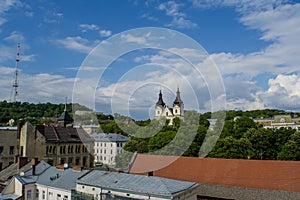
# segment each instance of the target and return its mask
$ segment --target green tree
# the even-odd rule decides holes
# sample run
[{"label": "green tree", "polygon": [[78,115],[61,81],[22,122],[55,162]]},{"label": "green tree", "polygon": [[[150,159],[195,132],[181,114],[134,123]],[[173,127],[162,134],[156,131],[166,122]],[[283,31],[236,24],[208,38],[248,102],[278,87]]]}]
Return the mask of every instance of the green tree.
[{"label": "green tree", "polygon": [[213,150],[209,153],[208,157],[235,159],[250,159],[253,154],[252,146],[249,140],[245,138],[237,139],[236,139],[231,136],[228,137],[220,139],[215,146]]},{"label": "green tree", "polygon": [[300,132],[295,132],[291,137],[291,139],[287,141],[285,145],[283,146],[282,150],[278,155],[278,159],[281,160],[291,160],[300,161]]},{"label": "green tree", "polygon": [[244,117],[237,118],[235,121],[234,130],[234,134],[233,132],[232,136],[237,139],[241,138],[248,129],[252,128],[256,128],[257,126],[256,124],[251,118],[243,116]]}]

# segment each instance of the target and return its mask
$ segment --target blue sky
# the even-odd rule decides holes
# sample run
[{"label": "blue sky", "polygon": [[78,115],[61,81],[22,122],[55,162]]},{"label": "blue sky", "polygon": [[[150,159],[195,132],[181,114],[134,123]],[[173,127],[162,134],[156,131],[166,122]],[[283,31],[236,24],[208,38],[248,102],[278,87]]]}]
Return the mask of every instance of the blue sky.
[{"label": "blue sky", "polygon": [[[64,102],[65,96],[72,98],[73,86],[78,70],[94,47],[111,37],[131,29],[146,27],[161,27],[177,31],[184,34],[199,43],[207,52],[209,57],[218,67],[226,92],[226,109],[253,109],[274,108],[299,111],[300,105],[300,36],[300,3],[296,1],[274,0],[267,1],[259,0],[254,1],[226,0],[218,0],[160,1],[156,0],[140,1],[129,0],[119,1],[48,1],[40,0],[32,1],[10,0],[0,0],[0,78],[2,89],[0,93],[0,100],[10,100],[14,76],[15,60],[17,43],[21,43],[21,50],[19,100],[31,102],[48,102],[59,103]],[[200,101],[197,107],[189,98],[193,95],[176,76],[166,69],[153,66],[153,62],[161,62],[175,68],[188,69],[188,65],[161,51],[153,50],[141,50],[126,54],[118,59],[108,67],[100,81],[101,85],[93,85],[90,89],[82,89],[81,93],[85,96],[85,92],[95,92],[96,109],[111,114],[111,101],[113,94],[123,101],[117,101],[118,112],[125,113],[124,102],[129,105],[131,114],[136,118],[147,118],[152,115],[153,107],[157,99],[158,89],[163,88],[166,103],[171,107],[177,85],[181,88],[183,100],[187,109],[198,109],[203,112],[211,110],[211,101],[208,86],[199,86],[196,97]],[[132,90],[131,86],[137,83],[142,85],[148,81],[157,82],[153,85],[142,86],[129,97],[122,96],[116,93],[116,85],[123,91]],[[131,42],[146,42],[150,38],[145,34],[135,38],[130,36]],[[131,69],[134,75],[121,80]],[[142,76],[142,74],[157,73],[161,72],[156,76]],[[137,66],[143,64],[147,65],[138,70],[134,71]],[[165,81],[159,82],[159,76],[164,76]]]}]

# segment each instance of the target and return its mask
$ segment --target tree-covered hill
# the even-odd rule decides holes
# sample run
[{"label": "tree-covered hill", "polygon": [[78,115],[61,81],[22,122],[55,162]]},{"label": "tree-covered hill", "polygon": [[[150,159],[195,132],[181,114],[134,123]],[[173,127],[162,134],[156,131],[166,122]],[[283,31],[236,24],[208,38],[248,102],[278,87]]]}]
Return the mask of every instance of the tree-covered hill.
[{"label": "tree-covered hill", "polygon": [[[64,110],[65,106],[65,104],[54,104],[47,102],[49,103],[39,103],[37,104],[25,102],[11,102],[4,101],[0,102],[0,124],[2,125],[6,125],[9,121],[10,119],[14,119],[16,123],[20,120],[29,119],[35,119],[46,118],[48,119],[55,118],[59,117]],[[76,109],[81,110],[91,110],[83,106],[82,106],[78,104],[73,105]],[[67,111],[71,114],[72,111],[72,104],[67,104]]]}]

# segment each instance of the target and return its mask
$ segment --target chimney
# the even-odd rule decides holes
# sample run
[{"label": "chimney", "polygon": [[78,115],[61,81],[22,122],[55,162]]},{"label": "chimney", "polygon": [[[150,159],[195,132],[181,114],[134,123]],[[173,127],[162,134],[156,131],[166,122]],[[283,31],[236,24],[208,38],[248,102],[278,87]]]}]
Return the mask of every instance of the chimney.
[{"label": "chimney", "polygon": [[65,169],[63,165],[56,165],[56,169],[61,170],[65,171],[63,170]]},{"label": "chimney", "polygon": [[18,162],[18,166],[17,166],[19,170],[21,168],[28,163],[28,157],[19,157]]},{"label": "chimney", "polygon": [[19,155],[15,155],[14,158],[14,162],[15,164],[18,163],[20,155],[19,157]]},{"label": "chimney", "polygon": [[147,174],[147,176],[153,176],[153,171],[148,171]]},{"label": "chimney", "polygon": [[32,175],[36,175],[36,166],[38,162],[38,158],[34,158],[31,160],[32,170]]},{"label": "chimney", "polygon": [[72,169],[76,171],[82,171],[82,167],[80,166],[73,166]]}]

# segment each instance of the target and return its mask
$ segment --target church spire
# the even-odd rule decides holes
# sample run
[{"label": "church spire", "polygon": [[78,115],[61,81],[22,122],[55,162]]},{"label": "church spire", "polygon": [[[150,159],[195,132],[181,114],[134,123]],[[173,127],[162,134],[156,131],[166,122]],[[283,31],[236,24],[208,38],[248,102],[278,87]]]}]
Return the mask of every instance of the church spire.
[{"label": "church spire", "polygon": [[176,97],[173,103],[173,107],[174,105],[178,105],[181,106],[183,103],[181,99],[180,94],[179,87],[177,87]]},{"label": "church spire", "polygon": [[159,96],[159,98],[156,104],[156,106],[165,106],[165,104],[162,97],[162,93],[160,89]]}]

